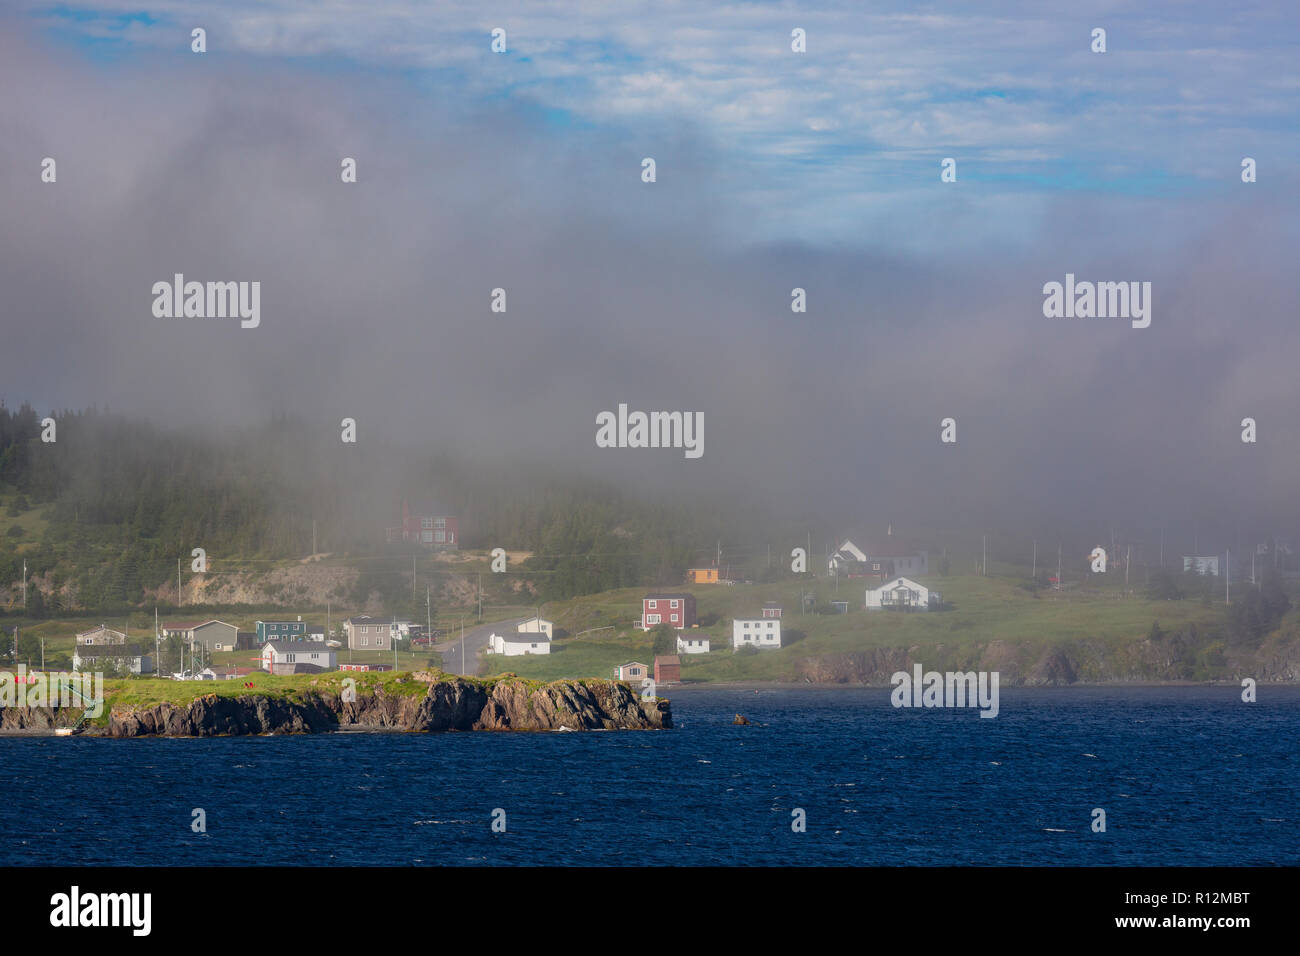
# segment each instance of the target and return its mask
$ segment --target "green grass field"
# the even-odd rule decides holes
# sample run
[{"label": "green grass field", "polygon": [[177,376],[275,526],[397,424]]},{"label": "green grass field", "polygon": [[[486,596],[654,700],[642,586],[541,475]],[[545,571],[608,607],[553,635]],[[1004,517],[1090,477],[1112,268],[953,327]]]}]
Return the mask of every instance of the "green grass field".
[{"label": "green grass field", "polygon": [[[1016,579],[971,575],[923,578],[920,582],[943,593],[945,610],[907,613],[863,610],[865,582],[818,580],[803,586],[815,593],[818,606],[837,600],[850,602],[848,615],[799,613],[800,584],[691,586],[673,589],[694,593],[699,617],[707,623],[692,634],[711,638],[711,654],[682,656],[682,677],[688,681],[771,681],[796,679],[795,662],[805,657],[851,653],[877,647],[932,647],[957,655],[995,641],[1048,646],[1082,639],[1116,647],[1143,639],[1157,619],[1164,631],[1177,631],[1193,623],[1206,628],[1222,619],[1222,605],[1206,606],[1197,601],[1157,602],[1113,588],[1028,592]],[[646,635],[631,628],[646,589],[627,589],[548,604],[543,613],[569,634],[555,641],[549,656],[485,657],[487,671],[509,670],[532,678],[609,677],[617,665],[634,660],[652,663],[651,643]],[[757,616],[767,600],[783,603],[783,648],[738,655],[730,650],[732,618]],[[609,625],[613,628],[578,636],[578,631]]]}]

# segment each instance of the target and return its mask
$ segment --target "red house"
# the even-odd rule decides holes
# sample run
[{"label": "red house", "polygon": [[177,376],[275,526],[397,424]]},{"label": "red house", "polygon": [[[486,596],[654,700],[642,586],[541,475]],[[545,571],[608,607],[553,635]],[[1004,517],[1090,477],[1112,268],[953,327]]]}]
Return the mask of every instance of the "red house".
[{"label": "red house", "polygon": [[403,498],[400,527],[386,529],[388,542],[403,541],[417,542],[431,548],[459,549],[458,517],[428,502],[409,503]]},{"label": "red house", "polygon": [[642,629],[648,630],[661,623],[665,623],[680,629],[696,626],[696,603],[694,595],[683,592],[660,592],[647,594],[643,599]]},{"label": "red house", "polygon": [[680,672],[680,658],[675,655],[670,656],[656,656],[654,660],[654,680],[656,684],[664,684],[679,683],[681,679]]}]

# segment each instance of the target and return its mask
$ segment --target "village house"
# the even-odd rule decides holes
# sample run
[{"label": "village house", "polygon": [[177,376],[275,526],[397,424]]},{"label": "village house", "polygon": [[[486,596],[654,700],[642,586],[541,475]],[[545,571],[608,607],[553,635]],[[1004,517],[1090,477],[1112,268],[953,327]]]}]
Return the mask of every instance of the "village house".
[{"label": "village house", "polygon": [[392,671],[394,667],[390,664],[376,663],[341,663],[338,668],[341,671],[366,672],[385,672]]},{"label": "village house", "polygon": [[368,615],[363,615],[345,620],[344,627],[347,647],[354,650],[391,650],[393,646],[393,622],[391,618],[374,618]]},{"label": "village house", "polygon": [[234,626],[217,620],[163,624],[161,628],[161,637],[166,638],[178,636],[188,645],[193,646],[195,641],[208,652],[219,651],[231,651],[237,648],[238,629]]},{"label": "village house", "polygon": [[674,656],[656,656],[654,660],[654,680],[657,685],[662,685],[680,683],[681,678],[680,669],[680,657]]},{"label": "village house", "polygon": [[85,645],[126,644],[126,633],[108,628],[103,623],[95,628],[76,634],[76,645]]},{"label": "village house", "polygon": [[153,655],[145,653],[140,645],[111,643],[113,644],[79,644],[74,648],[73,663],[73,671],[87,671],[104,670],[109,665],[135,675],[153,673]]},{"label": "village house", "polygon": [[777,602],[765,602],[762,611],[762,618],[782,618],[783,606]]},{"label": "village house", "polygon": [[638,662],[631,662],[619,666],[616,670],[616,679],[621,681],[636,682],[645,679],[649,674],[649,668],[645,664]]},{"label": "village house", "polygon": [[315,673],[335,670],[337,666],[335,651],[324,644],[302,641],[267,641],[262,647],[261,662],[261,669],[275,675],[286,675],[302,673]]},{"label": "village house", "polygon": [[506,632],[502,634],[492,633],[489,638],[488,648],[490,653],[512,656],[519,656],[531,654],[550,654],[551,639],[547,634],[539,632]]},{"label": "village house", "polygon": [[781,648],[781,621],[777,619],[760,619],[733,619],[733,649],[749,646],[761,648]]},{"label": "village house", "polygon": [[718,568],[692,568],[687,570],[687,583],[702,584],[714,584],[719,582]]},{"label": "village house", "polygon": [[273,640],[307,640],[308,625],[304,623],[300,614],[296,620],[257,621],[255,625],[257,645],[261,645]]},{"label": "village house", "polygon": [[676,641],[676,649],[679,654],[698,654],[710,652],[710,639],[706,638],[691,638],[678,634]]},{"label": "village house", "polygon": [[430,548],[441,549],[459,549],[458,517],[448,513],[447,509],[439,507],[429,502],[417,502],[412,505],[404,498],[401,507],[401,521],[399,526],[387,529],[387,539],[390,543],[400,541],[416,542]]},{"label": "village house", "polygon": [[831,574],[846,575],[854,565],[860,565],[866,562],[866,554],[850,540],[846,539],[831,555],[828,562],[828,569]]},{"label": "village house", "polygon": [[860,548],[847,538],[831,556],[829,563],[829,571],[838,577],[860,578],[864,577],[884,581],[903,574],[922,576],[929,574],[928,552],[894,535],[891,528],[882,540],[870,543],[866,548]]},{"label": "village house", "polygon": [[869,610],[887,609],[916,610],[926,611],[941,604],[941,596],[939,592],[931,590],[916,582],[904,577],[898,577],[876,588],[866,590],[865,608]]},{"label": "village house", "polygon": [[553,622],[535,617],[520,623],[517,627],[518,633],[540,633],[545,635],[549,639],[553,639]]},{"label": "village house", "polygon": [[245,677],[254,672],[254,668],[237,666],[228,666],[214,665],[206,668],[198,673],[197,678],[203,680],[231,680]]},{"label": "village house", "polygon": [[643,611],[640,629],[648,630],[661,623],[666,623],[678,629],[683,629],[696,626],[696,601],[694,595],[683,592],[656,592],[645,595],[643,599]]}]

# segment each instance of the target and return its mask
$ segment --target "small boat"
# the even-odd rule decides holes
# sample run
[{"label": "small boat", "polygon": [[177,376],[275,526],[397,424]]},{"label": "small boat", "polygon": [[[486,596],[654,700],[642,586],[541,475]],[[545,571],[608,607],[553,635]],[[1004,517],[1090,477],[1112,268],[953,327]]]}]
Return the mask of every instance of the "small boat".
[{"label": "small boat", "polygon": [[76,728],[55,728],[54,732],[55,736],[70,736],[74,734]]}]

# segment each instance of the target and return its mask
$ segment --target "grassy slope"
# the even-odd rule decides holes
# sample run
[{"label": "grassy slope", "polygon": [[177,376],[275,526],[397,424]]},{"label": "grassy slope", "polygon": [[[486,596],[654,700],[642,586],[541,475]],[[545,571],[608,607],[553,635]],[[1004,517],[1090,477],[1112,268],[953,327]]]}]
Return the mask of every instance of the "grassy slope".
[{"label": "grassy slope", "polygon": [[[713,653],[683,657],[683,679],[709,681],[794,679],[794,661],[809,656],[855,652],[873,647],[937,646],[959,652],[996,640],[1047,645],[1075,639],[1097,639],[1112,647],[1143,639],[1156,619],[1167,632],[1195,622],[1204,627],[1216,619],[1222,608],[1206,607],[1196,601],[1154,602],[1110,590],[1042,592],[1036,598],[1012,580],[971,575],[929,579],[922,582],[941,590],[952,609],[936,613],[867,612],[862,610],[864,585],[841,581],[837,595],[831,581],[816,582],[817,601],[848,600],[849,615],[798,614],[799,584],[694,586],[683,589],[695,593],[700,616],[717,615],[718,623],[696,630],[712,639]],[[652,661],[650,640],[627,626],[638,615],[643,588],[605,593],[547,605],[546,614],[571,633],[617,620],[619,628],[557,640],[550,656],[487,657],[487,670],[509,669],[531,677],[610,676],[614,667],[631,660]],[[764,601],[783,602],[785,634],[798,638],[781,649],[750,656],[733,654],[729,649],[731,619],[736,616],[757,616]]]}]

